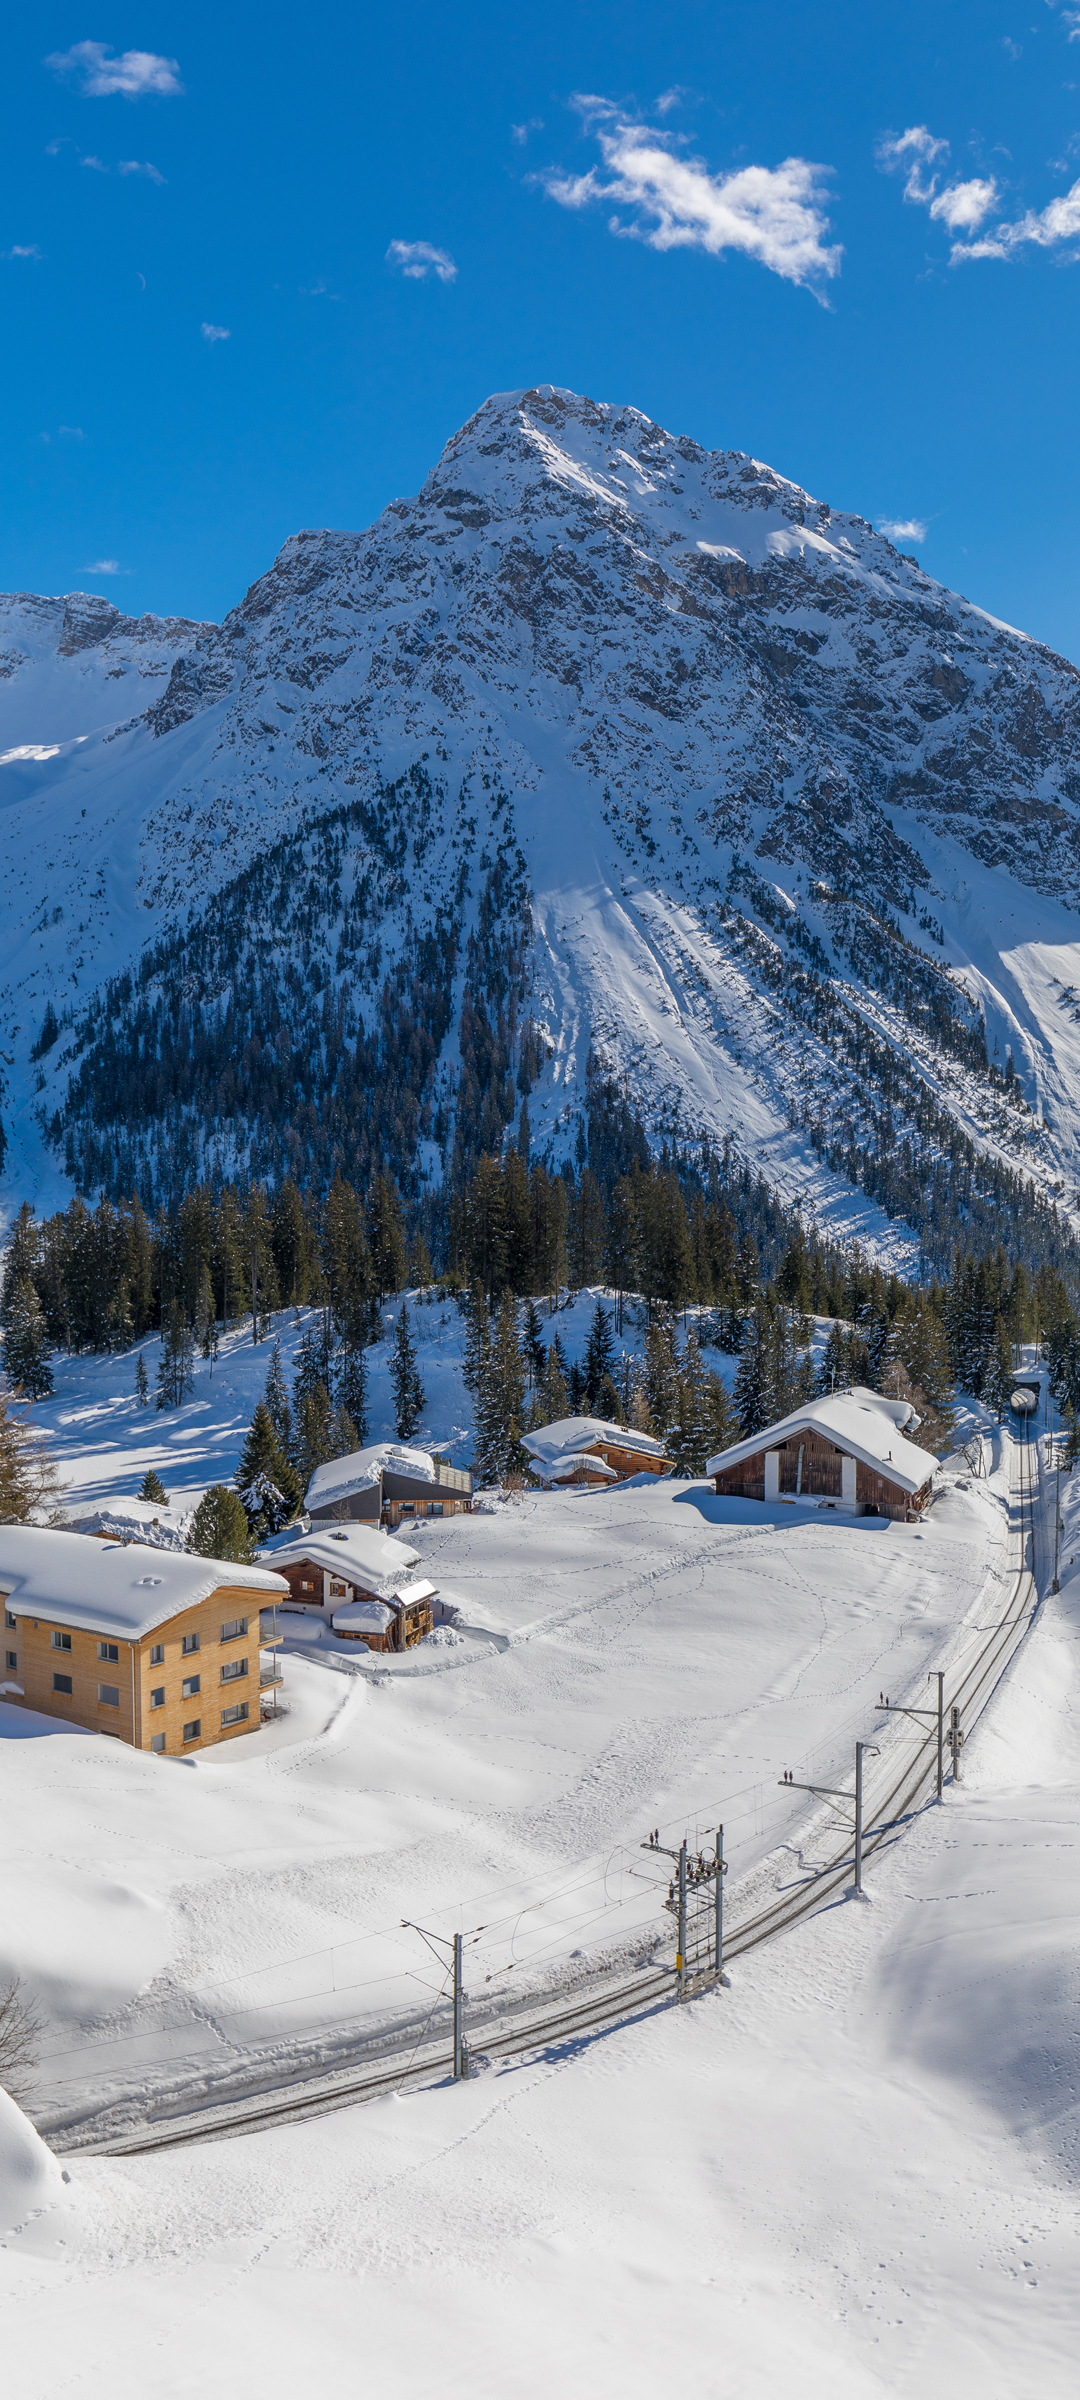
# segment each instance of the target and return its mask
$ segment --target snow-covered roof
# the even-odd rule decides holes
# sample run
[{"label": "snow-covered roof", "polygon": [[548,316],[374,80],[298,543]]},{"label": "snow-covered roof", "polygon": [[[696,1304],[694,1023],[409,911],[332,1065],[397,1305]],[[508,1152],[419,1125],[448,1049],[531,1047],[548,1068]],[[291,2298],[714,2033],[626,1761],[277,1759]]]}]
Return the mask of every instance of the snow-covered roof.
[{"label": "snow-covered roof", "polygon": [[710,1476],[725,1470],[762,1451],[777,1447],[803,1431],[814,1430],[912,1495],[932,1477],[937,1463],[932,1454],[907,1439],[896,1423],[894,1411],[908,1405],[883,1399],[880,1395],[861,1388],[856,1391],[830,1394],[808,1403],[777,1422],[708,1459],[706,1471]]},{"label": "snow-covered roof", "polygon": [[112,1632],[128,1640],[139,1638],[176,1615],[208,1599],[219,1588],[250,1590],[253,1595],[281,1595],[288,1588],[281,1576],[266,1569],[151,1548],[144,1544],[103,1541],[64,1529],[0,1525],[0,1589],[12,1614],[23,1617],[39,1615],[48,1622],[72,1628]]},{"label": "snow-covered roof", "polygon": [[306,1495],[306,1507],[311,1510],[324,1507],[358,1490],[369,1489],[379,1484],[384,1470],[417,1482],[430,1483],[436,1480],[433,1456],[429,1451],[407,1445],[383,1442],[368,1446],[317,1468],[310,1479]]},{"label": "snow-covered roof", "polygon": [[362,1630],[384,1632],[393,1620],[394,1612],[388,1605],[377,1600],[363,1600],[346,1604],[335,1612],[332,1618],[332,1629],[355,1632]]},{"label": "snow-covered roof", "polygon": [[583,1470],[601,1481],[618,1482],[619,1478],[616,1470],[612,1468],[594,1451],[570,1450],[551,1458],[530,1459],[530,1472],[546,1482],[559,1482],[568,1480]]},{"label": "snow-covered roof", "polygon": [[421,1578],[408,1585],[398,1585],[393,1597],[405,1606],[413,1606],[423,1601],[437,1597],[437,1587],[427,1579]]},{"label": "snow-covered roof", "polygon": [[352,1523],[333,1529],[315,1527],[305,1536],[288,1529],[261,1547],[257,1555],[263,1564],[283,1567],[308,1561],[329,1573],[389,1597],[421,1562],[421,1553],[411,1545],[388,1534],[375,1525]]},{"label": "snow-covered roof", "polygon": [[184,1551],[191,1513],[125,1496],[104,1499],[68,1518],[68,1529],[83,1535],[93,1535],[123,1542],[140,1542],[155,1548],[176,1551]]},{"label": "snow-covered roof", "polygon": [[554,1459],[564,1454],[581,1451],[595,1445],[612,1445],[646,1456],[662,1458],[666,1455],[662,1441],[642,1432],[585,1416],[577,1416],[554,1422],[523,1437],[523,1446],[530,1455],[543,1459]]}]

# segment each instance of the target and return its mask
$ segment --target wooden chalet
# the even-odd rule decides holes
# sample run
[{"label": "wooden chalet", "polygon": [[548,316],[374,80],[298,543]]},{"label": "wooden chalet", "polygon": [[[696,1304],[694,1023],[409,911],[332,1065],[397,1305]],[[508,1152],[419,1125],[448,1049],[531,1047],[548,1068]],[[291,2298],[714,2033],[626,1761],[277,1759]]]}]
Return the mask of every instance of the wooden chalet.
[{"label": "wooden chalet", "polygon": [[259,1728],[266,1695],[274,1700],[282,1679],[274,1656],[281,1643],[275,1608],[289,1587],[277,1572],[50,1528],[0,1525],[0,1600],[4,1613],[4,1670],[0,1698],[156,1754],[184,1755]]},{"label": "wooden chalet", "polygon": [[427,1450],[403,1444],[378,1443],[317,1468],[310,1481],[304,1502],[313,1524],[356,1522],[396,1527],[413,1519],[447,1517],[472,1509],[472,1479],[467,1471],[454,1468]]},{"label": "wooden chalet", "polygon": [[313,1524],[308,1534],[285,1532],[260,1551],[260,1562],[273,1565],[289,1587],[284,1609],[318,1616],[343,1638],[365,1640],[369,1647],[382,1650],[405,1650],[432,1630],[437,1587],[417,1573],[421,1553],[375,1526],[364,1524],[330,1526]]},{"label": "wooden chalet", "polygon": [[707,1462],[707,1470],[720,1496],[913,1521],[919,1518],[931,1502],[935,1459],[908,1437],[919,1421],[909,1403],[890,1400],[861,1387],[813,1400],[772,1426],[733,1445]]},{"label": "wooden chalet", "polygon": [[525,1436],[523,1444],[529,1458],[529,1473],[545,1488],[613,1485],[642,1472],[660,1476],[672,1472],[674,1463],[656,1437],[604,1421],[581,1416],[560,1420]]}]

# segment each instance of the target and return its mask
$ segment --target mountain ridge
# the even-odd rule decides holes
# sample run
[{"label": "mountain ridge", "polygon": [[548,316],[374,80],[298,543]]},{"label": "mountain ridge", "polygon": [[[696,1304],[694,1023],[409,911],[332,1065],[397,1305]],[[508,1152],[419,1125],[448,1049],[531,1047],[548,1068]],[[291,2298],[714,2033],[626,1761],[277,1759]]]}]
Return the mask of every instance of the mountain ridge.
[{"label": "mountain ridge", "polygon": [[[501,1097],[486,1129],[501,1138],[529,1024],[542,1062],[526,1076],[539,1136],[558,1154],[584,1104],[584,1059],[595,1045],[650,1119],[736,1139],[811,1214],[895,1249],[911,1245],[885,1151],[937,1161],[953,1124],[979,1157],[1065,1201],[1080,1170],[1072,919],[1080,899],[1080,676],[1070,663],[941,586],[883,537],[742,453],[708,452],[641,415],[545,387],[491,398],[451,439],[415,499],[392,501],[368,531],[294,534],[219,627],[122,616],[108,604],[0,602],[0,787],[22,780],[8,812],[25,891],[7,895],[13,1159],[45,1188],[43,1127],[77,1176],[100,1164],[108,1116],[100,994],[134,975],[170,925],[190,947],[192,925],[284,842],[293,904],[306,824],[347,812],[341,859],[318,904],[332,983],[367,1057],[386,979],[453,919],[453,969],[432,1019],[446,1026],[424,1068],[431,1134],[416,1133],[416,1174],[435,1184],[452,1160],[469,958],[496,869],[529,904],[528,962],[500,1045],[498,974],[485,1002]],[[190,1099],[188,1155],[223,1171],[274,1170],[238,1092],[229,1125],[203,1092]],[[47,995],[65,1021],[65,1039],[27,1073]],[[42,636],[63,609],[56,648],[15,656],[13,609]],[[124,1153],[144,1177],[165,1135],[161,1116]],[[94,916],[66,913],[88,889],[101,895]],[[251,924],[251,940],[273,954],[272,928]],[[214,976],[196,1000],[206,1030]],[[231,974],[218,941],[217,997]]]}]

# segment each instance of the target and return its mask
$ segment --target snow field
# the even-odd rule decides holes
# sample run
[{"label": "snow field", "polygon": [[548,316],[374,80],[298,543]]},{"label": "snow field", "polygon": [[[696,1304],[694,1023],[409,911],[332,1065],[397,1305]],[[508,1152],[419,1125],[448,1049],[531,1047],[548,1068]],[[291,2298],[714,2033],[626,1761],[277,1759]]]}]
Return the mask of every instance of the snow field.
[{"label": "snow field", "polygon": [[[72,2160],[61,2202],[31,2210],[0,2251],[10,2375],[27,2400],[54,2393],[229,2393],[252,2377],[275,2400],[314,2380],[416,2400],[440,2393],[532,2400],[556,2388],[638,2398],[676,2379],[750,2400],[876,2400],[942,2383],[959,2400],[1072,2395],[1080,2320],[1075,2272],[1078,1895],[1070,1865],[1080,1831],[1080,1574],[1046,1608],[965,1751],[963,1784],[872,1863],[872,1907],[837,1906],[736,1967],[730,1990],[617,2029],[566,2053],[277,2131],[142,2160]],[[1066,1490],[1067,1542],[1080,1557],[1080,1491]]]}]

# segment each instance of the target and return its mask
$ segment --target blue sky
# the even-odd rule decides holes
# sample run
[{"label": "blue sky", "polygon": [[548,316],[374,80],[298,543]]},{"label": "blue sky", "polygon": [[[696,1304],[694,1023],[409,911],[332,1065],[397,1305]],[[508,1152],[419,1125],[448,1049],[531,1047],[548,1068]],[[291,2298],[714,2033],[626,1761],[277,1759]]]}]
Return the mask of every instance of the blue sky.
[{"label": "blue sky", "polygon": [[414,491],[450,433],[490,391],[546,380],[640,408],[709,445],[750,450],[831,503],[895,525],[933,574],[1080,659],[1080,0],[902,1],[648,7],[548,0],[544,10],[403,0],[392,10],[150,4],[92,7],[31,9],[7,35],[0,274],[5,332],[0,587],[107,592],[123,608],[219,617],[299,526],[365,526],[393,496]]}]

